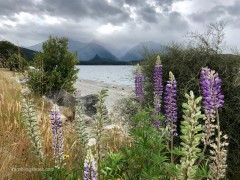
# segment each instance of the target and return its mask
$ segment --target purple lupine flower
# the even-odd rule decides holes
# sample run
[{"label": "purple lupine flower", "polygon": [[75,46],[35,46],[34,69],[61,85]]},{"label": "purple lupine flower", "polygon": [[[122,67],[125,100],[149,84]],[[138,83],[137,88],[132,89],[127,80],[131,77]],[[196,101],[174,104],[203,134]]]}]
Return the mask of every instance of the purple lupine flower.
[{"label": "purple lupine flower", "polygon": [[203,107],[207,116],[214,116],[216,109],[217,109],[223,106],[224,100],[224,96],[221,92],[221,80],[218,76],[218,72],[217,74],[214,70],[208,69],[210,68],[204,67],[206,68],[202,68],[200,75],[200,83],[202,92],[203,100]]},{"label": "purple lupine flower", "polygon": [[167,84],[165,90],[165,95],[164,99],[165,105],[165,109],[166,123],[168,127],[169,131],[169,135],[172,136],[177,136],[176,127],[176,125],[174,124],[177,120],[177,112],[176,97],[176,93],[177,83],[174,76],[172,72],[169,72],[169,79],[167,82]]},{"label": "purple lupine flower", "polygon": [[136,97],[139,102],[142,102],[143,100],[143,94],[144,96],[143,87],[143,77],[141,72],[141,68],[138,63],[137,67],[135,79],[135,91]]},{"label": "purple lupine flower", "polygon": [[60,112],[58,106],[55,104],[54,104],[51,110],[51,117],[52,131],[52,135],[53,139],[52,140],[53,150],[55,162],[60,163],[61,159],[62,159],[64,154],[63,153],[63,139],[62,128],[62,124]]},{"label": "purple lupine flower", "polygon": [[[157,56],[156,64],[155,65],[153,74],[154,90],[154,106],[156,111],[155,112],[156,115],[159,115],[161,110],[162,98],[163,89],[162,80],[162,67],[161,63],[160,56]],[[160,120],[156,118],[153,122],[153,125],[157,128],[159,128],[162,124]]]},{"label": "purple lupine flower", "polygon": [[95,161],[91,151],[91,149],[88,149],[86,158],[84,164],[84,178],[82,179],[87,180],[97,180],[98,174],[97,175],[97,170],[96,161]]},{"label": "purple lupine flower", "polygon": [[163,90],[162,79],[162,67],[161,63],[160,56],[157,56],[156,64],[155,64],[153,77],[154,85],[154,105],[157,112],[158,113],[160,113],[161,109],[162,97]]}]

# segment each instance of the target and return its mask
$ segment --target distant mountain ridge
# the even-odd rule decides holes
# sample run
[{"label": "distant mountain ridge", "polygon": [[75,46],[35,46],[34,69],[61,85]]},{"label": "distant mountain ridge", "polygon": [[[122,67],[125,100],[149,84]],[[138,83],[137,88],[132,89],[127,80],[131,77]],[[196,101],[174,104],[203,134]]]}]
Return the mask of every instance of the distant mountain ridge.
[{"label": "distant mountain ridge", "polygon": [[113,60],[118,60],[118,58],[116,57],[110,52],[105,48],[102,46],[93,42],[90,43],[83,47],[78,51],[78,58],[81,60],[89,60],[93,59],[97,54],[100,58],[106,59]]},{"label": "distant mountain ridge", "polygon": [[160,44],[152,41],[148,41],[150,42],[142,42],[132,48],[122,57],[121,56],[121,60],[126,61],[136,60],[140,60],[143,59],[144,51],[147,50],[150,52],[160,52],[165,53],[167,51],[166,46]]},{"label": "distant mountain ridge", "polygon": [[[68,47],[71,52],[77,52],[77,58],[82,61],[88,61],[96,57],[96,55],[101,59],[106,59],[116,61],[130,61],[139,60],[143,59],[144,48],[151,52],[166,52],[166,46],[160,44],[152,41],[140,43],[133,47],[129,50],[120,49],[119,52],[121,53],[117,53],[118,50],[110,48],[107,48],[101,43],[97,41],[93,41],[89,43],[85,43],[80,41],[70,40],[68,42]],[[33,46],[27,48],[36,51],[41,51],[42,49],[42,43],[40,43]],[[116,57],[119,56],[122,55],[121,57]]]},{"label": "distant mountain ridge", "polygon": [[[77,50],[77,57],[79,60],[86,61],[90,60],[96,56],[97,55],[102,58],[112,60],[118,60],[118,58],[116,57],[104,47],[94,42],[86,43],[84,43],[80,41],[69,40],[68,43],[68,47],[71,52],[76,52]],[[42,49],[42,43],[41,43],[34,45],[27,48],[29,49],[37,51],[41,51]]]}]

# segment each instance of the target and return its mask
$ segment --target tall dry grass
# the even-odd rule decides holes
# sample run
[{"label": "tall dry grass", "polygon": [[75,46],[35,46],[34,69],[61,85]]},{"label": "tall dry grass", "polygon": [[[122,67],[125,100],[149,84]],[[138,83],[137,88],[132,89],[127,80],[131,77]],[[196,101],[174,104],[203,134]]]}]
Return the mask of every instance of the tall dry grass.
[{"label": "tall dry grass", "polygon": [[10,80],[11,74],[10,72],[4,71],[2,68],[0,71],[0,85],[1,83],[0,90],[0,163],[0,177],[6,178],[8,179],[12,178],[13,174],[12,168],[18,163],[20,162],[19,159],[22,158],[25,152],[24,151],[29,144],[25,139],[21,122],[20,121],[20,114],[21,108],[19,98],[20,86],[14,82]]},{"label": "tall dry grass", "polygon": [[[20,97],[21,85],[10,79],[13,75],[12,73],[4,69],[0,69],[0,179],[42,179],[41,173],[37,171],[30,171],[30,168],[54,168],[52,145],[52,129],[50,119],[51,104],[43,100],[40,96],[32,95],[29,97],[34,99],[38,121],[40,125],[40,129],[43,139],[43,149],[45,157],[42,162],[33,155],[31,149],[31,144],[25,132],[21,119],[21,110]],[[74,123],[70,122],[66,122],[63,124],[64,150],[64,154],[69,155],[69,158],[64,160],[64,166],[68,173],[79,170],[80,164],[85,157],[79,152],[79,148],[76,142],[76,134],[74,129]],[[108,132],[104,142],[105,150],[117,151],[128,143],[127,138],[120,136],[118,132],[113,131],[112,133]],[[20,74],[16,74],[16,76],[23,76]]]},{"label": "tall dry grass", "polygon": [[[31,150],[31,145],[25,133],[23,125],[21,121],[21,111],[20,96],[21,86],[13,80],[9,79],[14,75],[12,73],[4,69],[0,69],[0,163],[0,179],[40,179],[39,172],[30,172],[26,171],[27,169],[22,170],[18,168],[38,168],[42,166],[36,158],[32,155]],[[42,132],[48,135],[47,118],[45,118],[44,113],[40,113],[40,118],[45,125],[41,128]],[[38,111],[45,111],[44,102],[42,108],[38,107]],[[48,145],[49,143],[47,140],[46,142]],[[15,74],[20,77],[20,75]]]},{"label": "tall dry grass", "polygon": [[[9,79],[14,75],[12,73],[4,69],[0,69],[0,163],[0,179],[40,179],[41,177],[39,172],[35,171],[31,172],[27,171],[28,168],[54,168],[54,163],[52,159],[52,132],[49,113],[52,106],[47,102],[43,101],[39,96],[32,96],[36,105],[37,117],[39,121],[40,125],[40,129],[44,140],[43,147],[45,158],[42,163],[36,158],[32,155],[31,150],[31,145],[25,133],[23,125],[21,122],[21,111],[20,96],[21,86],[13,80]],[[70,155],[70,158],[65,160],[65,165],[71,170],[72,167],[76,165],[76,161],[81,155],[77,153],[76,136],[74,131],[73,124],[69,123],[68,124],[64,123],[64,153]],[[20,76],[20,74],[16,74],[16,76]]]}]

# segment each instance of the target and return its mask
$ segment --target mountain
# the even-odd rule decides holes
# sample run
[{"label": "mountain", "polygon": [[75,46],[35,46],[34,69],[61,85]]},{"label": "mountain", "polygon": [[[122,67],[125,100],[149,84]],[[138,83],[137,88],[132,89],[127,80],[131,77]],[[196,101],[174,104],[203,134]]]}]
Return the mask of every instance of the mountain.
[{"label": "mountain", "polygon": [[[83,43],[83,42],[72,40],[70,40],[72,39],[68,40],[68,47],[72,52],[77,51],[81,48],[83,47],[88,43]],[[41,51],[42,49],[42,47],[43,43],[38,43],[38,44],[28,47],[28,49],[36,51]]]},{"label": "mountain", "polygon": [[121,57],[125,54],[126,54],[126,52],[131,48],[126,46],[125,47],[117,48],[116,45],[114,45],[107,43],[101,42],[97,40],[93,40],[92,42],[94,42],[96,44],[100,45],[106,49],[112,54],[120,60]]},{"label": "mountain", "polygon": [[41,51],[42,49],[42,47],[43,43],[39,43],[37,44],[26,48],[34,51]]},{"label": "mountain", "polygon": [[[108,45],[102,43],[98,41],[93,41],[89,43],[85,43],[80,41],[75,41],[70,39],[68,42],[68,47],[71,52],[76,52],[77,50],[77,58],[81,61],[88,61],[92,59],[97,55],[102,59],[121,61],[132,61],[139,60],[143,59],[144,48],[151,52],[167,52],[166,47],[158,43],[152,41],[146,42],[142,42],[135,46],[129,50],[126,48],[118,49],[118,50]],[[27,48],[36,51],[41,51],[42,49],[42,43],[40,43],[33,46]]]},{"label": "mountain", "polygon": [[88,44],[80,41],[70,40],[68,40],[68,49],[69,47],[70,51],[74,52],[77,51],[87,45]]},{"label": "mountain", "polygon": [[96,42],[92,42],[88,44],[82,48],[78,50],[78,59],[85,61],[92,59],[97,55],[102,58],[105,59],[113,60],[117,60],[117,58],[115,56],[102,46],[98,44],[94,43]]},{"label": "mountain", "polygon": [[143,59],[144,50],[146,49],[147,50],[151,52],[163,52],[163,53],[167,51],[166,46],[164,46],[158,43],[151,41],[148,42],[142,42],[132,48],[123,56],[121,58],[122,62],[123,61],[140,60]]},{"label": "mountain", "polygon": [[[87,61],[92,59],[97,55],[102,58],[105,59],[113,60],[117,60],[118,58],[116,57],[104,47],[96,42],[84,43],[79,41],[69,40],[68,43],[68,47],[71,52],[76,52],[77,50],[77,58],[82,61]],[[35,51],[41,51],[42,49],[42,43],[40,43],[33,46],[27,48]]]},{"label": "mountain", "polygon": [[108,47],[104,46],[105,47],[115,56],[120,60],[122,59],[120,58],[126,54],[126,52],[128,52],[130,48],[124,47],[119,49],[111,47],[112,46],[106,46]]}]

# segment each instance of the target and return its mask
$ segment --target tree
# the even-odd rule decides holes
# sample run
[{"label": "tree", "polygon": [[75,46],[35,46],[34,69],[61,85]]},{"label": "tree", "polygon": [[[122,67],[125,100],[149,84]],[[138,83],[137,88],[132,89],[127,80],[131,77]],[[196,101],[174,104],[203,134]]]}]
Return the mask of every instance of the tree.
[{"label": "tree", "polygon": [[27,67],[28,63],[23,57],[21,57],[20,53],[19,55],[14,53],[15,54],[13,54],[9,57],[7,61],[7,66],[5,66],[11,69],[9,70],[15,69],[19,71],[25,72],[24,71],[26,65]]},{"label": "tree", "polygon": [[59,38],[50,36],[48,40],[44,42],[42,47],[43,51],[36,54],[35,57],[35,65],[37,69],[36,71],[29,71],[29,84],[32,89],[37,92],[43,94],[51,90],[58,90],[63,89],[69,92],[73,92],[75,90],[74,86],[73,86],[77,78],[78,69],[75,68],[75,66],[78,62],[76,59],[76,53],[72,53],[68,51],[68,40],[65,38]]}]

